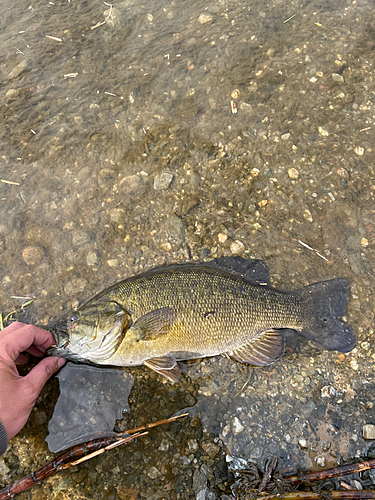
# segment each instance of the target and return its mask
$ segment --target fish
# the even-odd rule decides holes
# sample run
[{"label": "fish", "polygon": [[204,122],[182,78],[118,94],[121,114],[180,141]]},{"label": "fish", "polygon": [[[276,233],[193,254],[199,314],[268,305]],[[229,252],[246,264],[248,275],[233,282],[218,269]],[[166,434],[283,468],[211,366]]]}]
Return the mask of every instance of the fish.
[{"label": "fish", "polygon": [[49,328],[56,342],[48,351],[49,355],[64,357],[71,361],[91,364],[128,367],[145,365],[175,383],[181,376],[179,361],[223,355],[241,363],[257,366],[266,366],[278,360],[284,354],[286,330],[295,330],[308,339],[327,349],[348,352],[355,347],[354,331],[343,320],[348,301],[349,285],[345,278],[338,278],[312,284],[291,292],[271,288],[268,267],[262,260],[252,260],[235,256],[215,259],[207,263],[177,264],[153,269],[119,282],[102,291],[86,303],[60,320]]}]

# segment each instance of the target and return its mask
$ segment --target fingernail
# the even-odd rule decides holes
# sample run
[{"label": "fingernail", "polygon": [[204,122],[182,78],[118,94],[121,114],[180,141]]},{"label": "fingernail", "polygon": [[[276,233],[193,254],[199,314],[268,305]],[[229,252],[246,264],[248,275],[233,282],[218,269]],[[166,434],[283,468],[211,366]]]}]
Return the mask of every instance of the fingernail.
[{"label": "fingernail", "polygon": [[58,357],[58,363],[57,361],[58,367],[59,368],[60,368],[64,365],[66,361],[65,359],[60,357],[59,359]]}]

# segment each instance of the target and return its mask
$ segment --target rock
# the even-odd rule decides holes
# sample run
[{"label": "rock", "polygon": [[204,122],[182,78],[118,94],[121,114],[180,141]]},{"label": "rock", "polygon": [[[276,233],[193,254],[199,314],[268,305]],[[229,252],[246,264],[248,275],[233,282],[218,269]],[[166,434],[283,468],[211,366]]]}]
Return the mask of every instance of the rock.
[{"label": "rock", "polygon": [[98,262],[98,256],[96,252],[90,252],[87,254],[86,261],[88,266],[93,266],[97,264]]},{"label": "rock", "polygon": [[299,175],[299,171],[293,167],[288,169],[288,176],[293,179],[298,179]]},{"label": "rock", "polygon": [[1,460],[0,463],[0,477],[3,477],[7,475],[10,471],[10,470],[7,466],[3,460]]},{"label": "rock", "polygon": [[73,233],[72,241],[73,245],[79,247],[84,245],[90,241],[91,239],[90,233],[84,231],[80,231],[75,230]]},{"label": "rock", "polygon": [[307,447],[307,443],[306,439],[302,438],[301,438],[298,443],[300,444],[298,445],[302,448],[300,449],[306,449]]},{"label": "rock", "polygon": [[375,440],[375,425],[373,424],[364,424],[362,428],[362,435],[365,440]]},{"label": "rock", "polygon": [[213,17],[211,14],[207,13],[203,13],[199,16],[198,21],[202,24],[212,21]]},{"label": "rock", "polygon": [[107,263],[109,267],[117,267],[118,265],[118,259],[109,259],[108,261],[107,259]]},{"label": "rock", "polygon": [[364,154],[364,148],[360,147],[361,146],[357,146],[354,148],[354,152],[358,155],[360,155],[360,156]]},{"label": "rock", "polygon": [[227,238],[228,238],[226,234],[220,233],[218,235],[218,240],[220,244],[224,244],[226,242]]},{"label": "rock", "polygon": [[138,175],[132,175],[122,178],[119,182],[119,189],[122,193],[127,194],[132,194],[143,187],[143,182],[142,178]]},{"label": "rock", "polygon": [[326,397],[333,398],[336,394],[336,390],[334,387],[330,386],[323,386],[321,390],[321,396],[322,398]]},{"label": "rock", "polygon": [[338,83],[343,84],[344,82],[344,77],[341,75],[337,73],[333,73],[332,76],[332,80]]},{"label": "rock", "polygon": [[240,241],[239,240],[235,240],[230,246],[230,250],[233,255],[237,255],[243,252],[245,248],[244,244]]},{"label": "rock", "polygon": [[281,135],[281,139],[285,141],[289,139],[290,139],[291,135],[290,133],[285,133]]},{"label": "rock", "polygon": [[364,238],[361,238],[360,242],[362,247],[366,247],[370,244],[369,243],[368,239],[363,237]]},{"label": "rock", "polygon": [[10,71],[9,76],[8,74],[8,79],[11,80],[16,78],[27,68],[28,64],[27,60],[26,59],[22,61]]},{"label": "rock", "polygon": [[234,418],[231,423],[231,426],[233,434],[236,435],[240,434],[244,429],[244,427],[238,418],[239,417],[234,417]]},{"label": "rock", "polygon": [[303,215],[303,216],[307,221],[312,222],[313,222],[313,220],[311,212],[308,209],[304,210]]},{"label": "rock", "polygon": [[[187,442],[187,451],[190,453],[195,453],[197,450],[198,452],[199,447],[198,443],[196,439],[189,439]],[[202,447],[203,449],[203,446]]]},{"label": "rock", "polygon": [[168,451],[170,446],[170,441],[164,438],[163,438],[159,447],[158,446],[158,450],[163,451]]},{"label": "rock", "polygon": [[110,216],[111,220],[119,224],[120,224],[124,221],[126,212],[125,211],[124,209],[120,208],[115,208],[110,211]]},{"label": "rock", "polygon": [[22,258],[27,265],[32,266],[38,264],[44,256],[44,252],[42,248],[35,246],[29,246],[25,248],[24,249],[22,253]]},{"label": "rock", "polygon": [[[200,498],[205,499],[207,487],[207,473],[206,475],[205,470],[202,466],[200,469],[196,469],[194,472],[193,477],[193,488],[196,495],[196,498]],[[202,492],[204,492],[204,497],[202,493]]]},{"label": "rock", "polygon": [[85,279],[79,278],[72,278],[64,287],[64,292],[69,296],[73,296],[81,292],[85,289],[87,285],[87,281]]},{"label": "rock", "polygon": [[148,477],[149,477],[152,479],[157,479],[157,478],[162,476],[161,472],[156,468],[157,467],[152,466],[148,469],[147,473]]},{"label": "rock", "polygon": [[154,181],[154,189],[157,190],[164,190],[168,189],[172,181],[174,176],[171,174],[167,172],[163,172],[163,173],[156,175]]},{"label": "rock", "polygon": [[325,137],[329,135],[329,132],[325,129],[322,127],[318,127],[318,130],[319,134]]},{"label": "rock", "polygon": [[204,443],[203,445],[202,443],[202,448],[207,455],[211,458],[213,458],[217,455],[220,450],[220,447],[217,445],[213,443]]},{"label": "rock", "polygon": [[315,460],[316,464],[321,467],[325,467],[325,457],[316,457]]}]

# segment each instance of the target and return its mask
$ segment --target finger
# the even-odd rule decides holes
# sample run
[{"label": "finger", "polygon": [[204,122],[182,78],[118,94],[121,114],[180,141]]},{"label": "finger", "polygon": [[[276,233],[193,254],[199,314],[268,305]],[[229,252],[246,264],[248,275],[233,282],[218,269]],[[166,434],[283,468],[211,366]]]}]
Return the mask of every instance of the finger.
[{"label": "finger", "polygon": [[42,359],[23,379],[23,382],[28,384],[33,388],[35,392],[34,394],[36,399],[42,389],[49,378],[61,368],[65,363],[66,359],[62,358],[52,357]]},{"label": "finger", "polygon": [[24,327],[26,325],[17,321],[12,323],[11,324],[2,330],[0,332],[0,339],[5,337],[11,333]]},{"label": "finger", "polygon": [[20,353],[28,349],[33,345],[40,351],[43,352],[49,347],[54,344],[55,341],[51,333],[33,325],[24,325],[22,328],[12,332],[3,338],[0,338],[2,352],[7,353],[14,362]]},{"label": "finger", "polygon": [[26,349],[26,352],[32,355],[33,356],[39,357],[43,357],[45,354],[45,350],[41,350],[36,347],[33,345]]},{"label": "finger", "polygon": [[19,355],[15,361],[16,364],[19,365],[23,365],[27,363],[29,359],[29,357],[23,354],[19,354]]}]

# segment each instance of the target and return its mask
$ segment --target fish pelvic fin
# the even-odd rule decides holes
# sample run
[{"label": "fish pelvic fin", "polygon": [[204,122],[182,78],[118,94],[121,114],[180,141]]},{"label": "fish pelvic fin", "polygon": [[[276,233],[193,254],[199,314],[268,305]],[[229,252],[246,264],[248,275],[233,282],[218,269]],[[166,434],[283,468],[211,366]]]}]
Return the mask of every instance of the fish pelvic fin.
[{"label": "fish pelvic fin", "polygon": [[250,364],[256,366],[267,366],[280,358],[284,354],[285,342],[284,337],[282,332],[277,330],[268,330],[263,332],[256,338],[234,350],[226,353],[225,354],[231,358],[242,363]]},{"label": "fish pelvic fin", "polygon": [[300,332],[306,338],[327,348],[341,352],[349,352],[355,347],[355,337],[351,328],[339,319],[345,314],[348,301],[349,291],[349,285],[346,279],[340,278],[331,280],[315,283],[296,291],[302,298],[304,302],[304,308],[307,312],[303,328]]},{"label": "fish pelvic fin", "polygon": [[144,361],[144,365],[145,365],[156,372],[162,375],[172,382],[177,382],[181,376],[181,372],[178,364],[175,358],[172,354],[166,354],[168,355],[152,358]]}]

